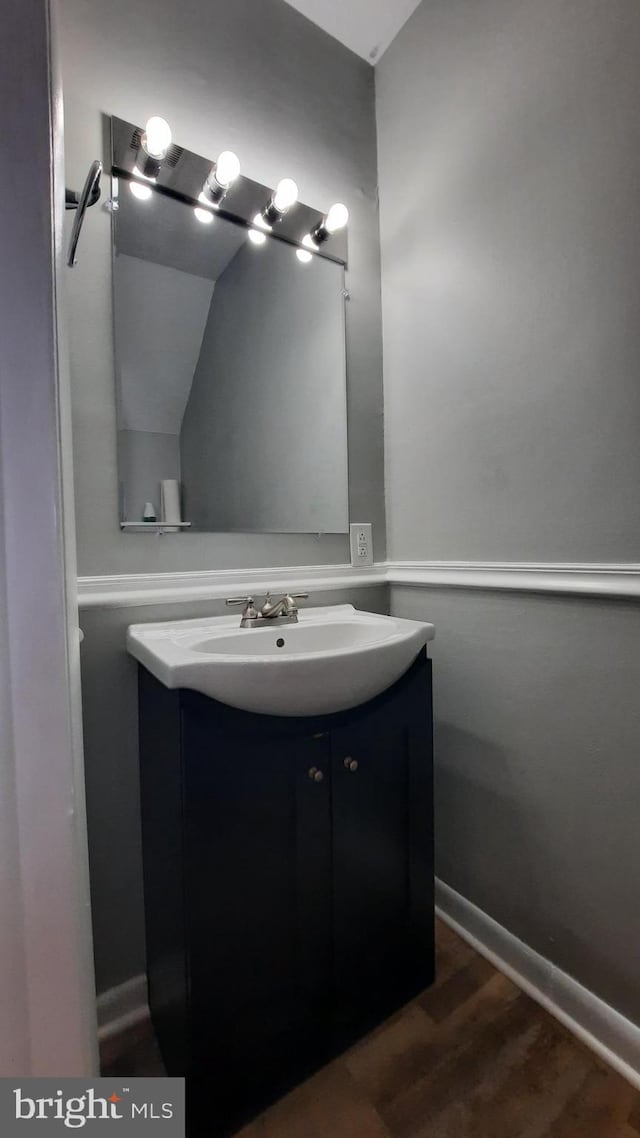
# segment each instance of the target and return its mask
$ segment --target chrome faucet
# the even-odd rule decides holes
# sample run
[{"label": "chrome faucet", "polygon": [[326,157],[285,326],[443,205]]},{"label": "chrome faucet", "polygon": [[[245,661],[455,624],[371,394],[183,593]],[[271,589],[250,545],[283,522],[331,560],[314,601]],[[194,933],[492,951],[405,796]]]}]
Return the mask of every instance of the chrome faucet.
[{"label": "chrome faucet", "polygon": [[270,592],[268,592],[259,613],[256,608],[254,598],[250,596],[227,598],[226,605],[244,604],[240,625],[241,628],[254,628],[263,626],[267,623],[278,625],[298,623],[298,608],[295,600],[309,598],[307,593],[294,594],[290,593],[285,594],[276,602],[272,601]]}]

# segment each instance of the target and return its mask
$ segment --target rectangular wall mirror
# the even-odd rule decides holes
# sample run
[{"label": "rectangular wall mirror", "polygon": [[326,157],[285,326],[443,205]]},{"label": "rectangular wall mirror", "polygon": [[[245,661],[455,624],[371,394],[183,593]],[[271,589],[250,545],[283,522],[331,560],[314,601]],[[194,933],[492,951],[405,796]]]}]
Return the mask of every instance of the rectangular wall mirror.
[{"label": "rectangular wall mirror", "polygon": [[158,522],[164,521],[161,485],[168,496],[179,491],[182,527],[188,531],[339,533],[348,532],[348,497],[344,264],[328,256],[299,257],[296,245],[271,233],[257,231],[222,212],[197,210],[197,204],[119,176],[115,181],[117,208],[113,209],[113,288],[121,521],[131,527],[141,524],[149,502]]}]

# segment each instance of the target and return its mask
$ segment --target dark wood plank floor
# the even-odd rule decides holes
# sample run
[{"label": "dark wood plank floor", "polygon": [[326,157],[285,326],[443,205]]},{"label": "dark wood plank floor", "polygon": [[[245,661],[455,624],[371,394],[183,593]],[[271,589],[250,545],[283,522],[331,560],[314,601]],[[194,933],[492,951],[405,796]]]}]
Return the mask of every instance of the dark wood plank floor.
[{"label": "dark wood plank floor", "polygon": [[[640,1093],[596,1057],[551,1016],[531,1000],[441,922],[437,934],[438,964],[436,984],[370,1035],[245,1127],[237,1138],[640,1138]],[[113,1042],[103,1056],[103,1073],[124,1076],[163,1073],[155,1042],[140,1028],[118,1055]]]}]

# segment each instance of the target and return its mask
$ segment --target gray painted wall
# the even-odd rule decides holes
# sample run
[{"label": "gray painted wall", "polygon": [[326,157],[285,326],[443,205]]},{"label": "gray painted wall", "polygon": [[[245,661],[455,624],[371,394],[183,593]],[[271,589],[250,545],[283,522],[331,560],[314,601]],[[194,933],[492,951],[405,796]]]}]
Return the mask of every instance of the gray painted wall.
[{"label": "gray painted wall", "polygon": [[640,226],[638,222],[640,69],[640,5],[631,0],[427,0],[416,11],[376,68],[384,312],[386,479],[390,555],[407,559],[559,561],[640,560],[640,334]]},{"label": "gray painted wall", "polygon": [[[280,0],[238,0],[222,6],[203,0],[187,0],[177,8],[173,0],[113,0],[108,4],[78,0],[60,0],[68,183],[80,186],[91,159],[103,153],[101,113],[143,123],[151,113],[163,114],[170,122],[178,143],[213,158],[225,147],[237,151],[248,176],[274,186],[284,174],[297,180],[302,200],[322,209],[343,199],[351,210],[348,329],[350,508],[353,517],[374,522],[377,551],[384,552],[383,453],[379,251],[373,69]],[[348,542],[344,536],[272,535],[175,535],[158,542],[146,535],[121,535],[118,529],[118,488],[111,322],[109,215],[100,206],[88,212],[79,253],[79,265],[67,274],[73,392],[79,567],[81,575],[348,561]]]},{"label": "gray painted wall", "polygon": [[529,945],[629,1017],[640,1023],[640,993],[637,964],[640,945],[639,867],[640,739],[640,606],[630,603],[437,589],[392,588],[391,611],[403,617],[432,620],[438,632],[429,654],[434,658],[436,786],[436,867],[439,876]]},{"label": "gray painted wall", "polygon": [[[640,560],[640,333],[640,228],[638,222],[640,71],[640,9],[634,0],[430,0],[418,9],[377,67],[383,285],[387,505],[392,559],[583,561]],[[640,611],[635,604],[461,591],[393,589],[392,612],[434,622],[438,871],[445,881],[621,1011],[640,1021],[640,1002],[634,965],[640,943],[638,858]]]},{"label": "gray painted wall", "polygon": [[[138,764],[137,663],[123,651],[128,624],[226,614],[223,602],[210,602],[86,611],[80,615],[85,638],[82,645],[83,690],[87,803],[90,849],[90,863],[97,991],[102,992],[145,971],[145,957]],[[383,586],[315,594],[308,603],[315,605],[354,604],[358,609],[388,613],[388,589]]]},{"label": "gray painted wall", "polygon": [[339,265],[317,256],[308,264],[299,263],[293,247],[269,238],[263,247],[245,243],[217,281],[182,424],[181,441],[184,517],[198,530],[336,533],[349,531],[345,367],[345,326],[344,273]]}]

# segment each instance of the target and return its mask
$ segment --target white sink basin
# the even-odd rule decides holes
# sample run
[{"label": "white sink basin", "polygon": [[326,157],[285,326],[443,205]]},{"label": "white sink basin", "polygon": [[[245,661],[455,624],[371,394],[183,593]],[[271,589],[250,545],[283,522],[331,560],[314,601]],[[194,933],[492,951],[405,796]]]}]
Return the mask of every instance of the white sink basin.
[{"label": "white sink basin", "polygon": [[389,688],[406,671],[424,645],[436,635],[431,624],[357,611],[350,605],[299,610],[299,624],[240,629],[238,616],[232,616],[129,626],[127,637],[127,650],[168,688],[189,688],[234,707],[256,713],[290,717],[328,714],[358,706]]}]

